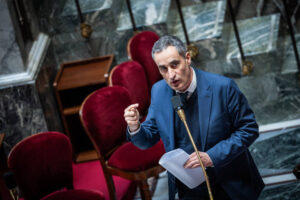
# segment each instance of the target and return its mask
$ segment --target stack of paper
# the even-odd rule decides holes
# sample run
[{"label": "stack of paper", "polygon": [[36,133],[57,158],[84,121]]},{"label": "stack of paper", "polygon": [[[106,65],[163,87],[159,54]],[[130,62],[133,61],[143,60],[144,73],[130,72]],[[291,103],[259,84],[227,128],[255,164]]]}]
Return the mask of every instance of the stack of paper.
[{"label": "stack of paper", "polygon": [[203,173],[201,167],[193,168],[185,168],[183,167],[185,163],[189,158],[189,156],[186,152],[181,149],[175,149],[175,150],[168,152],[163,155],[159,161],[159,164],[163,166],[163,167],[177,178],[188,187],[192,189],[196,187],[205,181],[205,178]]}]

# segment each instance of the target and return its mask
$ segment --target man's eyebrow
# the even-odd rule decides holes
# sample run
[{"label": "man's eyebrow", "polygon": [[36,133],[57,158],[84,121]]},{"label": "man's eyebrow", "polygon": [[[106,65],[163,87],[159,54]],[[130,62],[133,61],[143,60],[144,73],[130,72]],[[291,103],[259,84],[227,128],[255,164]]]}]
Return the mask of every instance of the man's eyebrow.
[{"label": "man's eyebrow", "polygon": [[180,63],[180,61],[178,60],[173,60],[168,64],[172,65]]}]

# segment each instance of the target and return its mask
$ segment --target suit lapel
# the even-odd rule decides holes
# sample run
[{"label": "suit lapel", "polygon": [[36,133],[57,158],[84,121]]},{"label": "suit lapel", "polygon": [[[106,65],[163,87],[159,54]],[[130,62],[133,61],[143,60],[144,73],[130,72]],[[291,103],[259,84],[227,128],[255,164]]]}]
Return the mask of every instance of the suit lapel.
[{"label": "suit lapel", "polygon": [[[207,137],[209,124],[210,120],[211,108],[212,94],[210,86],[200,70],[194,69],[196,73],[197,83],[198,102],[199,116],[200,135],[201,139],[201,151],[205,150],[206,141]],[[165,111],[162,114],[163,120],[166,124],[165,123],[166,130],[165,130],[169,140],[167,145],[171,150],[175,148],[174,135],[174,112],[173,107],[171,102],[171,98],[173,95],[173,91],[166,83],[165,91],[162,95],[161,102],[160,106],[162,106],[160,110]]]},{"label": "suit lapel", "polygon": [[167,84],[165,88],[166,88],[165,93],[162,95],[163,99],[162,97],[161,107],[162,105],[161,111],[162,109],[163,122],[165,123],[166,129],[165,128],[166,133],[168,136],[168,140],[169,140],[167,145],[170,149],[171,150],[175,148],[174,135],[174,112],[173,107],[171,102],[171,98],[173,95],[173,91]]},{"label": "suit lapel", "polygon": [[200,70],[195,69],[197,81],[197,91],[198,95],[199,123],[200,128],[201,144],[201,151],[205,151],[206,139],[207,137],[209,124],[210,120],[211,108],[212,94],[210,86]]}]

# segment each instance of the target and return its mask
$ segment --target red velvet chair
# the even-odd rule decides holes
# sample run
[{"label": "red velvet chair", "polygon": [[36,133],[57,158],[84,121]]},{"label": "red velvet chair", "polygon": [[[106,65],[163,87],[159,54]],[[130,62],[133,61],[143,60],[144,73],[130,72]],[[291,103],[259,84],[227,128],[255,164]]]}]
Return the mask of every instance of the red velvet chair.
[{"label": "red velvet chair", "polygon": [[128,61],[120,64],[113,68],[110,74],[109,79],[109,85],[112,86],[121,86],[125,87],[128,91],[130,95],[131,99],[133,103],[139,103],[139,105],[138,109],[141,116],[141,117],[146,116],[147,112],[150,102],[150,97],[148,89],[148,85],[146,77],[144,70],[140,64],[138,62],[134,61]]},{"label": "red velvet chair", "polygon": [[81,106],[80,113],[81,121],[98,154],[99,154],[101,164],[106,177],[111,199],[115,198],[114,190],[115,188],[110,176],[115,175],[131,180],[137,181],[139,185],[141,193],[143,199],[151,199],[149,188],[147,181],[148,177],[156,176],[165,169],[158,165],[158,161],[165,151],[162,143],[158,143],[153,147],[146,150],[142,150],[136,147],[131,143],[126,141],[126,134],[125,134],[127,126],[123,116],[125,108],[132,103],[130,97],[128,90],[120,86],[113,86],[99,89],[87,97]]},{"label": "red velvet chair", "polygon": [[17,184],[21,191],[24,198],[32,200],[39,199],[52,192],[64,188],[73,189],[72,160],[72,148],[68,137],[60,133],[54,132],[50,132],[48,133],[39,133],[26,138],[14,146],[8,157],[8,166],[10,170],[12,170],[15,176]]},{"label": "red velvet chair", "polygon": [[127,48],[128,57],[135,61],[139,62],[143,67],[145,71],[148,82],[149,89],[151,89],[153,84],[162,79],[162,78],[161,74],[160,74],[157,66],[153,60],[151,54],[152,48],[154,44],[159,38],[159,37],[155,32],[149,31],[144,31],[135,35],[128,41]]},{"label": "red velvet chair", "polygon": [[104,195],[101,193],[93,191],[87,190],[64,190],[60,191],[57,191],[50,194],[42,198],[41,200],[105,200]]},{"label": "red velvet chair", "polygon": [[[11,151],[8,157],[8,166],[15,176],[17,184],[25,200],[37,200],[55,191],[70,189],[90,189],[103,192],[106,199],[109,199],[104,177],[100,164],[96,161],[92,161],[83,163],[75,164],[72,163],[72,149],[70,139],[65,135],[58,132],[47,132],[43,133],[39,133],[28,137],[16,144]],[[120,199],[131,199],[135,193],[136,184],[125,179],[120,179],[113,176],[113,180],[118,187],[117,194]]]}]

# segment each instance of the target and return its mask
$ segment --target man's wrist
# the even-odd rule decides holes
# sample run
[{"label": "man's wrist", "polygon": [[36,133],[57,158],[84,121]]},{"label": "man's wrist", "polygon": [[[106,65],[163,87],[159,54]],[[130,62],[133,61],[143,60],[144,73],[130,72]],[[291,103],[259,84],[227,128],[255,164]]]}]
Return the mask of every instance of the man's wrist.
[{"label": "man's wrist", "polygon": [[139,126],[135,128],[132,128],[128,126],[129,133],[130,132],[136,132],[139,128]]},{"label": "man's wrist", "polygon": [[140,126],[140,123],[139,120],[136,128],[133,128],[133,131],[131,127],[130,129],[130,126],[128,126],[130,132],[137,132],[135,131],[139,130]]},{"label": "man's wrist", "polygon": [[135,131],[131,131],[129,125],[128,127],[128,131],[131,136],[132,136],[139,132],[141,127],[140,126],[140,122],[138,126],[138,127]]}]

